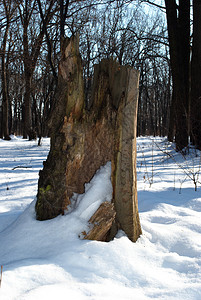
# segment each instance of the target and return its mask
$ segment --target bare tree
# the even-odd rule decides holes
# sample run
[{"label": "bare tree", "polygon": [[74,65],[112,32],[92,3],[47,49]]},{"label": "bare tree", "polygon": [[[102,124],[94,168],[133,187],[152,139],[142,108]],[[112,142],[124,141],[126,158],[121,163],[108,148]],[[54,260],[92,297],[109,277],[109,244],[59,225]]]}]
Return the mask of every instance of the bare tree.
[{"label": "bare tree", "polygon": [[[35,138],[35,133],[32,127],[31,108],[31,93],[32,79],[33,75],[40,52],[45,32],[45,27],[40,25],[39,24],[40,28],[38,32],[36,32],[32,44],[29,40],[30,38],[30,34],[29,30],[31,19],[36,8],[36,1],[25,0],[23,1],[19,1],[18,5],[18,9],[20,16],[21,23],[23,28],[23,59],[24,67],[25,83],[24,106],[24,126],[23,137],[27,139],[27,135],[29,136],[29,140]],[[46,11],[46,16],[45,14],[44,20],[45,24],[48,24],[52,16],[51,14],[53,3],[53,1],[50,1],[49,5]]]},{"label": "bare tree", "polygon": [[7,71],[8,59],[8,55],[6,55],[7,48],[7,44],[9,35],[10,26],[12,18],[15,12],[16,7],[15,6],[14,1],[10,0],[3,0],[3,7],[4,11],[3,11],[5,18],[3,39],[2,43],[1,56],[1,70],[2,90],[2,137],[7,140],[10,140],[9,133],[8,119],[9,111],[9,99],[7,83],[8,81]]},{"label": "bare tree", "polygon": [[201,87],[200,83],[201,75],[201,2],[197,0],[193,0],[193,38],[192,51],[191,80],[191,134],[193,144],[197,146],[201,150],[201,118],[200,120],[201,114]]},{"label": "bare tree", "polygon": [[[38,1],[25,0],[21,1],[15,1],[18,13],[10,24],[13,39],[9,37],[6,44],[7,50],[12,46],[8,57],[6,74],[9,89],[9,110],[12,105],[12,115],[13,119],[12,132],[22,134],[22,123],[24,138],[28,135],[30,139],[35,137],[35,133],[40,136],[48,133],[47,123],[54,108],[54,93],[56,89],[58,74],[57,65],[61,57],[62,43],[67,43],[69,35],[80,34],[80,48],[82,57],[85,87],[85,99],[90,107],[91,87],[91,81],[94,63],[98,63],[103,59],[112,56],[116,58],[120,64],[129,64],[141,71],[138,128],[138,134],[167,134],[168,114],[165,112],[169,109],[171,96],[171,82],[168,77],[169,71],[169,60],[167,52],[167,38],[163,18],[160,17],[160,13],[150,16],[143,11],[143,7],[135,1],[129,6],[130,1],[107,0],[99,2],[91,0],[81,1],[70,0],[66,1],[54,0],[46,1],[36,0]],[[1,38],[2,43],[6,23],[2,23]],[[1,8],[3,9],[2,1]]]},{"label": "bare tree", "polygon": [[[190,0],[185,0],[179,1],[179,7],[175,0],[165,0],[166,9],[169,41],[170,51],[170,57],[172,73],[173,85],[173,101],[172,103],[173,107],[172,111],[173,115],[172,120],[175,126],[175,138],[177,149],[181,150],[188,145],[189,127],[188,129],[189,120],[188,122],[189,114],[189,71],[190,49]],[[169,136],[171,140],[174,134],[171,132]]]}]

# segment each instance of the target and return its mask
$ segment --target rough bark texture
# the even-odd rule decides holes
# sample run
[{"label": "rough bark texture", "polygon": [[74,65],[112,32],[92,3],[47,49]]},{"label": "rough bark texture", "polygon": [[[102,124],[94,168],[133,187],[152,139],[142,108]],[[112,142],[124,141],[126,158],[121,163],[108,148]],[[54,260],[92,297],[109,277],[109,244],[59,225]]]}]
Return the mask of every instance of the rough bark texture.
[{"label": "rough bark texture", "polygon": [[191,108],[191,136],[193,144],[197,146],[197,148],[201,149],[201,86],[200,82],[201,74],[201,2],[198,0],[194,0],[193,3],[193,36],[192,55],[191,76]]},{"label": "rough bark texture", "polygon": [[112,224],[115,218],[116,213],[114,207],[114,203],[105,202],[100,205],[100,206],[91,218],[90,217],[89,223],[91,227],[88,233],[84,232],[82,233],[84,237],[84,239],[92,240],[105,241],[107,240],[108,232],[112,226]]},{"label": "rough bark texture", "polygon": [[171,121],[171,127],[169,133],[170,140],[172,139],[175,129],[175,139],[177,150],[181,150],[188,145],[189,125],[189,70],[190,48],[190,0],[185,0],[179,1],[179,15],[177,10],[178,6],[175,0],[165,0],[167,21],[169,42],[170,50],[170,60],[172,73],[173,87],[173,100],[171,112],[171,120],[174,124],[173,125]]},{"label": "rough bark texture", "polygon": [[7,84],[6,65],[6,48],[7,40],[9,32],[9,18],[7,15],[7,23],[5,31],[3,40],[2,55],[2,62],[1,66],[2,68],[1,72],[2,86],[2,132],[3,130],[2,134],[5,140],[10,140],[9,131],[8,121],[9,109],[8,89]]},{"label": "rough bark texture", "polygon": [[113,60],[102,60],[100,64],[95,66],[93,83],[92,98],[87,108],[84,104],[84,93],[81,61],[78,46],[78,39],[74,36],[67,44],[65,52],[59,67],[59,75],[58,88],[56,96],[54,115],[50,124],[52,128],[51,147],[49,155],[40,174],[36,207],[37,219],[42,220],[52,218],[63,212],[70,203],[70,199],[73,193],[83,193],[85,183],[90,181],[99,167],[111,160],[112,166],[113,202],[116,215],[110,232],[101,234],[108,239],[112,239],[120,227],[132,241],[136,241],[141,233],[138,211],[137,198],[136,175],[136,132],[138,89],[139,73],[130,67],[121,66]]}]

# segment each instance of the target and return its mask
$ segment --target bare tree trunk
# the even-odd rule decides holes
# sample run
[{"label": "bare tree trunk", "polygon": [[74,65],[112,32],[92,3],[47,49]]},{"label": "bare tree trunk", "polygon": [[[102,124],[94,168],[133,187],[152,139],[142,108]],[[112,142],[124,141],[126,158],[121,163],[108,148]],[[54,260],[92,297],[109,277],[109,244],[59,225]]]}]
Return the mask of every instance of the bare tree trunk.
[{"label": "bare tree trunk", "polygon": [[28,135],[30,140],[31,140],[35,138],[34,132],[32,126],[32,120],[31,101],[31,83],[32,77],[29,72],[26,72],[25,70],[25,85],[24,104],[24,121],[23,138],[25,138],[26,139]]},{"label": "bare tree trunk", "polygon": [[170,57],[172,73],[174,93],[173,102],[174,100],[172,112],[175,115],[171,117],[171,120],[174,120],[175,128],[175,140],[177,149],[181,150],[188,145],[188,139],[189,131],[188,127],[189,109],[189,69],[190,47],[190,0],[185,0],[179,1],[179,17],[177,16],[178,14],[177,10],[178,8],[175,0],[165,0],[168,29],[170,52]]},{"label": "bare tree trunk", "polygon": [[201,149],[201,86],[200,82],[201,76],[201,2],[198,0],[193,0],[193,39],[192,53],[191,84],[191,129],[192,141],[194,145]]},{"label": "bare tree trunk", "polygon": [[69,0],[66,0],[66,4],[64,4],[64,0],[59,0],[60,10],[60,47],[61,55],[63,56],[64,53],[63,53],[65,49],[65,21],[67,17],[67,14],[69,6]]},{"label": "bare tree trunk", "polygon": [[23,123],[24,121],[23,132],[23,138],[26,140],[27,136],[31,135],[32,130],[31,113],[31,104],[30,100],[31,92],[31,83],[33,71],[32,68],[32,56],[31,58],[29,53],[28,32],[29,19],[28,14],[28,7],[26,7],[26,14],[23,21],[23,56],[24,64],[25,84],[24,105],[24,116]]},{"label": "bare tree trunk", "polygon": [[[21,11],[20,4],[18,4],[19,12],[20,12],[21,20],[23,27],[23,55],[25,78],[25,84],[24,107],[24,119],[23,138],[27,138],[27,134],[30,140],[35,138],[36,136],[35,130],[32,127],[31,104],[31,97],[32,79],[33,75],[40,52],[41,47],[47,24],[48,24],[52,16],[52,11],[53,1],[50,1],[49,6],[46,12],[45,16],[43,16],[43,24],[41,29],[36,37],[32,46],[32,50],[30,50],[29,45],[29,41],[28,28],[31,15],[32,15],[35,4],[35,1],[32,3],[26,0],[25,3],[24,12]],[[30,6],[30,4],[33,5],[34,6]]]},{"label": "bare tree trunk", "polygon": [[6,45],[8,36],[9,28],[9,24],[8,22],[5,30],[3,42],[2,57],[2,69],[1,73],[2,81],[2,93],[3,99],[2,104],[2,127],[3,135],[4,139],[9,140],[10,140],[9,134],[8,119],[8,112],[9,108],[8,101],[7,79],[6,72],[6,64],[5,59],[6,61],[6,54],[5,56],[6,50]]}]

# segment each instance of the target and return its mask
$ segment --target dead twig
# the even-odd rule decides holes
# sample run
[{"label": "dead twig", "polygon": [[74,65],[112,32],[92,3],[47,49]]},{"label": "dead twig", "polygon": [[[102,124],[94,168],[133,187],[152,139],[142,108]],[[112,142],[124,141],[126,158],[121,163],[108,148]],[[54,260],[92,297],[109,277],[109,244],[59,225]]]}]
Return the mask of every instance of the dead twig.
[{"label": "dead twig", "polygon": [[11,169],[14,170],[20,168],[32,168],[32,166],[17,166]]}]

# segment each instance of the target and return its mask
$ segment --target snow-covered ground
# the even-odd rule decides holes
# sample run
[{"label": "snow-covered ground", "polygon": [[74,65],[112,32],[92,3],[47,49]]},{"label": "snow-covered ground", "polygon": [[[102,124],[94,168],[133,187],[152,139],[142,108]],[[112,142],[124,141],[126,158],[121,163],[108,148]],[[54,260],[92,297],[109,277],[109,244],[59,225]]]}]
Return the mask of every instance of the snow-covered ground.
[{"label": "snow-covered ground", "polygon": [[[201,187],[199,175],[201,166],[200,153],[193,150],[185,157],[175,152],[172,145],[160,138],[138,138],[138,158],[137,162],[139,211],[143,234],[136,243],[132,243],[123,232],[119,232],[115,239],[108,243],[82,240],[77,237],[82,231],[87,229],[87,220],[99,205],[101,200],[111,200],[110,163],[100,169],[90,184],[86,184],[86,193],[80,196],[76,195],[69,213],[51,220],[41,222],[35,220],[35,198],[37,191],[38,172],[42,167],[42,163],[47,157],[49,146],[49,139],[43,139],[42,146],[38,147],[36,141],[29,142],[13,136],[11,141],[0,140],[0,263],[3,267],[0,295],[0,300],[29,300],[64,299],[77,300],[92,299],[96,300],[103,299],[109,300],[172,299],[201,299]],[[198,186],[196,192],[194,182]]]}]

